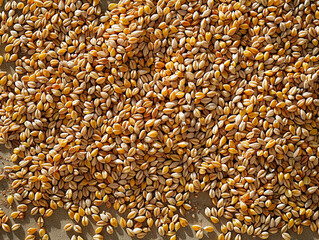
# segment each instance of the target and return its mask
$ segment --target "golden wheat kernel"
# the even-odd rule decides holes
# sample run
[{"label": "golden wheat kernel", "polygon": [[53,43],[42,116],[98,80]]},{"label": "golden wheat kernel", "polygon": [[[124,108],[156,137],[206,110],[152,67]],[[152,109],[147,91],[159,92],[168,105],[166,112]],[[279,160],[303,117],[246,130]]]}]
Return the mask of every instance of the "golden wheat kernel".
[{"label": "golden wheat kernel", "polygon": [[195,231],[199,231],[198,230],[202,229],[202,227],[198,225],[192,225],[192,229]]},{"label": "golden wheat kernel", "polygon": [[11,227],[12,231],[14,231],[20,228],[21,224],[13,224]]},{"label": "golden wheat kernel", "polygon": [[12,195],[8,195],[7,198],[7,202],[11,205],[12,204],[14,199]]},{"label": "golden wheat kernel", "polygon": [[65,231],[70,231],[73,227],[73,225],[69,223],[65,225],[64,228]]},{"label": "golden wheat kernel", "polygon": [[210,232],[214,231],[214,227],[210,226],[206,226],[202,229],[207,232]]},{"label": "golden wheat kernel", "polygon": [[28,228],[27,231],[28,234],[31,235],[33,235],[36,231],[37,233],[37,228]]},{"label": "golden wheat kernel", "polygon": [[78,225],[74,225],[73,228],[74,231],[78,233],[82,233],[82,227]]}]

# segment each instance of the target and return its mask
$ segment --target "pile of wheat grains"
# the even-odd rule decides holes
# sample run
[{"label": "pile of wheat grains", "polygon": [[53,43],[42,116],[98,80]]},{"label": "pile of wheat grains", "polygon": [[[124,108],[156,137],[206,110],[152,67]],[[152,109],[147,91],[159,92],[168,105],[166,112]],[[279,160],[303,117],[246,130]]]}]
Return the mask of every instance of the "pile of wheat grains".
[{"label": "pile of wheat grains", "polygon": [[[211,199],[211,207],[205,209],[205,214],[213,222],[211,226],[192,225],[197,238],[202,238],[205,232],[215,231],[213,227],[223,216],[228,222],[221,225],[219,240],[240,240],[245,233],[266,239],[272,234],[281,233],[284,240],[289,240],[291,231],[301,234],[306,226],[319,234],[319,168],[318,164],[319,150],[318,130],[319,126],[319,46],[319,1],[301,0],[157,0],[122,0],[117,4],[110,4],[107,11],[102,9],[98,0],[9,0],[3,2],[0,25],[1,45],[6,50],[0,61],[14,66],[14,72],[0,71],[0,142],[13,150],[11,158],[14,165],[5,167],[14,193],[7,198],[8,204],[16,203],[11,218],[23,218],[28,209],[38,217],[38,227],[28,229],[27,239],[50,239],[43,222],[59,207],[64,208],[74,223],[67,224],[64,229],[74,231],[73,239],[84,239],[78,235],[91,219],[97,223],[93,240],[101,240],[106,233],[113,234],[113,229],[119,225],[132,237],[143,238],[155,227],[159,235],[176,239],[176,232],[189,224],[184,214],[193,207],[188,200],[193,193],[206,192]],[[9,217],[0,210],[1,224],[4,231],[16,230],[20,224],[7,225]],[[101,205],[117,210],[124,218],[101,210]]]}]

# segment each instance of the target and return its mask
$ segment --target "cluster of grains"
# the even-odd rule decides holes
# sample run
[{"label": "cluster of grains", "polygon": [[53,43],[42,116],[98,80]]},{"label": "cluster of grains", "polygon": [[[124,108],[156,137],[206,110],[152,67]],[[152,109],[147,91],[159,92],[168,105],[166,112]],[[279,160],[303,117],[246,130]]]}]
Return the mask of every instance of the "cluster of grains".
[{"label": "cluster of grains", "polygon": [[[221,225],[219,240],[241,239],[242,234],[254,235],[266,240],[270,235],[279,232],[285,240],[290,240],[289,230],[301,234],[306,226],[319,234],[319,168],[318,164],[319,150],[318,132],[319,124],[319,46],[319,2],[307,0],[122,0],[117,4],[110,4],[108,11],[102,11],[99,0],[9,0],[4,3],[0,18],[1,45],[5,45],[5,53],[0,61],[14,66],[14,74],[0,71],[0,142],[13,149],[11,160],[15,165],[7,168],[15,192],[10,199],[18,204],[13,216],[23,218],[27,210],[38,217],[39,228],[29,229],[29,239],[33,239],[36,230],[44,240],[49,238],[44,229],[44,219],[51,216],[58,207],[65,208],[74,223],[65,225],[65,230],[80,233],[92,218],[96,223],[95,240],[103,239],[105,232],[111,234],[118,225],[126,229],[129,236],[144,238],[154,225],[160,235],[176,239],[176,232],[188,224],[184,214],[192,208],[188,199],[192,193],[207,192],[213,205],[204,212],[215,225],[224,216],[228,221]],[[112,207],[125,217],[119,220],[109,213],[101,210],[101,206]],[[195,226],[196,238],[201,238],[214,228]]]}]

